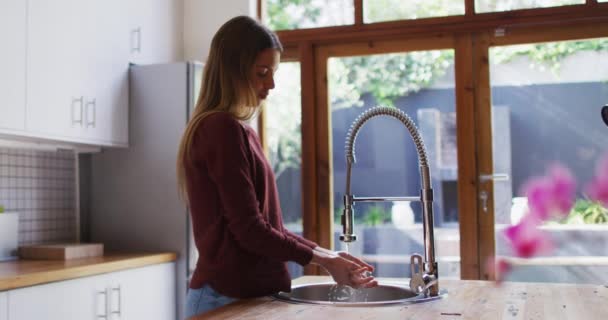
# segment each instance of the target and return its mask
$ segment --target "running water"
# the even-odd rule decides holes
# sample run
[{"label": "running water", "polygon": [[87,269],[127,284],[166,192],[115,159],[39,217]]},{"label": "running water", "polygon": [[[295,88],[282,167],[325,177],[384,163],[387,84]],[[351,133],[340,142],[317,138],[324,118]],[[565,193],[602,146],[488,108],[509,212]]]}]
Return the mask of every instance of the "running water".
[{"label": "running water", "polygon": [[332,302],[353,302],[351,303],[360,302],[367,302],[368,296],[367,289],[362,288],[358,289],[345,285],[334,284],[330,289],[328,295],[328,300]]},{"label": "running water", "polygon": [[[362,288],[356,289],[347,285],[342,285],[334,284],[330,289],[328,295],[329,301],[334,302],[367,302],[368,297],[368,293],[366,289]],[[343,246],[344,252],[349,253],[350,243],[343,242]],[[360,276],[367,276],[371,275],[371,272],[367,271]]]}]

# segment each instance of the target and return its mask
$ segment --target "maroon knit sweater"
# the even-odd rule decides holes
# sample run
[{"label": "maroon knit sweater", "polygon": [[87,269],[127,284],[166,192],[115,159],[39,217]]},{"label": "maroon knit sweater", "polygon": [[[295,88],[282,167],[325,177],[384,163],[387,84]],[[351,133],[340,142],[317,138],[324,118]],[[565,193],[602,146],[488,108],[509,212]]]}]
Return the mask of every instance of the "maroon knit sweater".
[{"label": "maroon knit sweater", "polygon": [[312,249],[317,245],[283,228],[282,217],[274,175],[265,157],[257,134],[249,126],[242,124],[228,113],[221,112],[207,116],[199,125],[194,134],[191,151],[192,163],[185,166],[189,201],[194,237],[199,254],[197,265],[190,283],[190,288],[196,289],[208,284],[219,293],[230,297],[241,298],[261,296],[283,291],[289,291],[291,282],[285,261],[294,261],[304,266],[312,260]]}]

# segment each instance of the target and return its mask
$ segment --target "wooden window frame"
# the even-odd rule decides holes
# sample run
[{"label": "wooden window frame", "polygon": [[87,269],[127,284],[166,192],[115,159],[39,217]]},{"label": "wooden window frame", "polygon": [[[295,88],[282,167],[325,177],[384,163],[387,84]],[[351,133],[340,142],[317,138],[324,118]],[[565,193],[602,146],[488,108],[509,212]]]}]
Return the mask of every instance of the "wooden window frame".
[{"label": "wooden window frame", "polygon": [[[330,131],[332,118],[329,112],[327,86],[327,57],[352,55],[439,49],[448,47],[455,50],[456,97],[458,158],[458,206],[460,217],[461,279],[494,279],[494,274],[484,269],[486,259],[494,255],[494,212],[480,214],[479,191],[484,190],[492,194],[491,184],[481,186],[478,180],[479,172],[492,172],[490,112],[491,96],[489,78],[488,51],[490,46],[535,42],[555,41],[608,36],[608,3],[599,3],[595,0],[587,0],[585,4],[546,8],[516,10],[506,12],[474,13],[474,0],[465,0],[465,15],[363,24],[363,0],[354,0],[354,25],[292,30],[276,31],[286,49],[282,59],[301,61],[302,107],[302,176],[302,199],[304,236],[329,249],[332,245],[333,230],[333,191]],[[264,118],[260,116],[259,133],[264,137]],[[319,268],[306,268],[305,274],[319,274]],[[262,17],[262,0],[258,0],[258,17]],[[489,197],[488,207],[493,209],[493,196]]]}]

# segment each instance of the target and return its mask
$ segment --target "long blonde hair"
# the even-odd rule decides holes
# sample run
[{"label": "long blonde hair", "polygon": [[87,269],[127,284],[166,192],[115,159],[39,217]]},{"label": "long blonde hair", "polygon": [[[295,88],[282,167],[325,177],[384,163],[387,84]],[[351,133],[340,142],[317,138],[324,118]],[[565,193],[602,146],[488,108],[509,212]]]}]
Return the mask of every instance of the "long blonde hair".
[{"label": "long blonde hair", "polygon": [[191,150],[194,133],[203,119],[209,115],[218,112],[229,112],[238,120],[248,120],[254,115],[257,109],[257,95],[251,84],[251,75],[257,55],[262,51],[271,48],[282,52],[283,48],[276,34],[249,16],[238,16],[230,20],[220,27],[212,40],[208,58],[204,68],[202,84],[195,108],[190,120],[187,125],[180,142],[176,165],[177,173],[178,191],[182,200],[187,202],[186,165],[192,163]]}]

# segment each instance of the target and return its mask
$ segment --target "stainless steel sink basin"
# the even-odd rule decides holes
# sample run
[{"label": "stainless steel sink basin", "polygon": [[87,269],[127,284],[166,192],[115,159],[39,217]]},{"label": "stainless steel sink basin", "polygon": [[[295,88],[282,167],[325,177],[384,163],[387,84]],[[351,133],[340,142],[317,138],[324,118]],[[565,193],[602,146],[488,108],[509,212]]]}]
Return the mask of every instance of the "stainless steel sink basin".
[{"label": "stainless steel sink basin", "polygon": [[445,295],[445,292],[435,297],[425,297],[424,295],[415,293],[408,288],[402,286],[389,284],[380,284],[378,287],[366,289],[353,289],[349,287],[338,286],[334,283],[317,283],[313,284],[306,284],[293,286],[291,293],[281,292],[274,295],[277,299],[289,302],[341,306],[360,306],[381,305],[404,304],[418,303],[436,300]]}]

